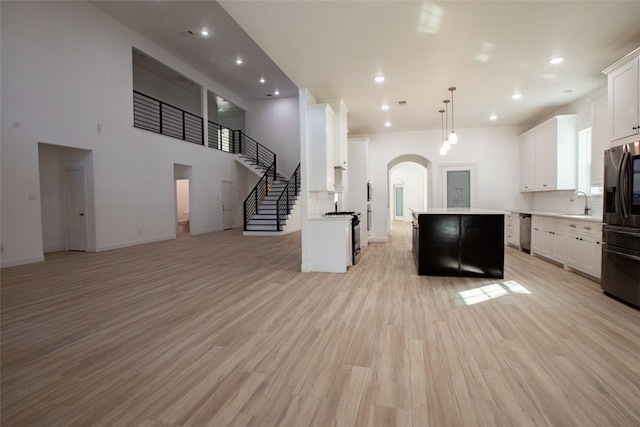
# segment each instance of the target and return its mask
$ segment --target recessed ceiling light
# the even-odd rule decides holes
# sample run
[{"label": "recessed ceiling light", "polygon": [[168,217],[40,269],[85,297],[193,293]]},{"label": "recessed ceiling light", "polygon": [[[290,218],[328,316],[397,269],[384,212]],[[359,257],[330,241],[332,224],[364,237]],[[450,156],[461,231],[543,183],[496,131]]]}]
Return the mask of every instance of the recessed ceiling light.
[{"label": "recessed ceiling light", "polygon": [[388,110],[390,108],[389,105],[385,104],[384,103],[381,107],[382,110]]},{"label": "recessed ceiling light", "polygon": [[497,118],[497,115],[493,114],[491,115],[490,115],[489,119],[492,120],[497,120],[498,116]]},{"label": "recessed ceiling light", "polygon": [[385,127],[390,127],[391,125],[390,121],[386,121],[384,124]]},{"label": "recessed ceiling light", "polygon": [[513,95],[512,94],[512,99],[517,100],[522,98],[522,94],[518,93],[517,93]]},{"label": "recessed ceiling light", "polygon": [[207,36],[209,35],[209,31],[205,28],[200,31],[201,35],[206,37]]},{"label": "recessed ceiling light", "polygon": [[279,95],[279,90],[276,89],[274,93],[276,96]]},{"label": "recessed ceiling light", "polygon": [[261,77],[259,81],[260,81],[260,83],[264,84],[266,81],[264,77]]},{"label": "recessed ceiling light", "polygon": [[555,57],[549,60],[550,65],[551,64],[558,64],[564,61],[564,57]]},{"label": "recessed ceiling light", "polygon": [[378,83],[380,83],[384,81],[385,79],[385,77],[381,75],[377,75],[379,76],[374,77],[374,81]]},{"label": "recessed ceiling light", "polygon": [[243,59],[241,58],[237,58],[236,60],[236,64],[240,65],[243,64]]}]

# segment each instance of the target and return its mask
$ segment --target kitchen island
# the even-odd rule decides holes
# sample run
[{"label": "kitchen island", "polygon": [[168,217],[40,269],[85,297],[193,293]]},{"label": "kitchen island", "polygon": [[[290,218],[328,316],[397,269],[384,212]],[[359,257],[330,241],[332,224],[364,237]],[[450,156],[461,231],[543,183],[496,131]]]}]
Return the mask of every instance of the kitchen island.
[{"label": "kitchen island", "polygon": [[471,277],[504,278],[504,212],[480,209],[430,209],[423,212],[412,212],[413,218],[412,240],[413,244],[413,252],[419,275]]}]

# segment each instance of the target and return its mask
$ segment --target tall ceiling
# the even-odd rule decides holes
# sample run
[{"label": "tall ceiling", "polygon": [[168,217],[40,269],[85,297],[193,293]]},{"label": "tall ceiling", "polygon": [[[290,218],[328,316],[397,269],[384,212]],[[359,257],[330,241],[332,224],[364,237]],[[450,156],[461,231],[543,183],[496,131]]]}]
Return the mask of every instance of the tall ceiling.
[{"label": "tall ceiling", "polygon": [[[348,118],[350,134],[442,128],[440,110],[450,96],[449,87],[454,87],[455,128],[534,124],[561,107],[606,85],[602,70],[640,46],[640,1],[269,1],[209,1],[95,1],[91,3],[183,60],[247,101],[297,95],[297,88],[306,88],[320,101],[342,98],[350,110]],[[547,61],[556,56],[565,56],[565,61],[554,66]],[[385,82],[375,84],[373,77],[384,74]],[[211,33],[205,38],[198,33],[204,27]],[[514,92],[523,95],[518,101],[511,98]],[[386,112],[380,108],[384,103],[390,106]],[[238,57],[243,59],[243,65],[235,64]],[[493,113],[498,119],[488,120]]]}]

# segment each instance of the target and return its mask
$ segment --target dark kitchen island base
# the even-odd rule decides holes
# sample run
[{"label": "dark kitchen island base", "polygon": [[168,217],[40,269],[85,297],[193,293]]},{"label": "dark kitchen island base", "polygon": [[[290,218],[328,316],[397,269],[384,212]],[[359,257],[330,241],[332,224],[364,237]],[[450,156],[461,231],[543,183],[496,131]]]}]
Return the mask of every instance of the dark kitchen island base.
[{"label": "dark kitchen island base", "polygon": [[420,212],[413,212],[413,251],[419,275],[470,277],[503,278],[504,274],[504,214],[493,211],[471,210],[460,211],[456,210],[437,210],[426,213]]}]

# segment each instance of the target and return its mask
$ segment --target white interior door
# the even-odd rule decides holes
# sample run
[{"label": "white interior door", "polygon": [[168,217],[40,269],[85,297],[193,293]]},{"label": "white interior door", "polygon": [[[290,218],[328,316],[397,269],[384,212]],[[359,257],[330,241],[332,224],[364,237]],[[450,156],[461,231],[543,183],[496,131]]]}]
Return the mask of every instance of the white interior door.
[{"label": "white interior door", "polygon": [[476,164],[450,164],[441,166],[441,206],[447,208],[475,208],[476,182]]},{"label": "white interior door", "polygon": [[233,228],[233,213],[232,190],[232,182],[228,181],[222,181],[222,221],[223,229],[225,230]]},{"label": "white interior door", "polygon": [[83,167],[79,169],[65,169],[64,174],[65,216],[67,243],[67,250],[82,251],[86,251],[87,245],[87,226],[86,203],[86,195],[85,172]]}]

